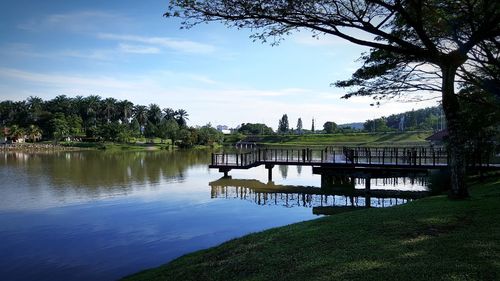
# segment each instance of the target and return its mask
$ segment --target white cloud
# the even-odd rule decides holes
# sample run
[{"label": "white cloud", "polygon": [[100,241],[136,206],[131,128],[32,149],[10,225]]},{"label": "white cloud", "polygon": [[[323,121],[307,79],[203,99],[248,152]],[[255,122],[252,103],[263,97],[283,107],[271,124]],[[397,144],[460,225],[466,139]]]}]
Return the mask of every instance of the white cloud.
[{"label": "white cloud", "polygon": [[150,46],[140,45],[136,45],[120,43],[119,46],[119,50],[122,52],[128,53],[143,54],[156,54],[160,53],[160,49],[156,47]]},{"label": "white cloud", "polygon": [[108,28],[117,27],[126,27],[131,23],[130,19],[120,14],[96,10],[90,10],[88,11],[82,11],[57,14],[51,14],[40,18],[36,18],[20,24],[18,26],[19,29],[30,31],[51,30],[65,30],[73,32],[88,32],[102,30],[103,25]]},{"label": "white cloud", "polygon": [[122,41],[129,42],[134,42],[143,44],[147,44],[152,47],[160,48],[164,48],[181,52],[191,53],[206,54],[211,53],[215,51],[215,47],[211,45],[192,41],[188,40],[165,37],[150,37],[131,35],[125,35],[106,33],[99,33],[97,38],[108,40]]}]

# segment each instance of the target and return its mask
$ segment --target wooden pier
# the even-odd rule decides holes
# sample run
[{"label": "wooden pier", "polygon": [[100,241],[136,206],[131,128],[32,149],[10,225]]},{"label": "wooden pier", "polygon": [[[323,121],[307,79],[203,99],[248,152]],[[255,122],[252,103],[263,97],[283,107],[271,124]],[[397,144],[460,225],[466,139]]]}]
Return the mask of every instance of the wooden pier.
[{"label": "wooden pier", "polygon": [[[323,149],[312,149],[308,148],[292,149],[255,149],[246,152],[226,153],[213,153],[209,168],[219,169],[227,178],[229,170],[236,169],[248,169],[262,165],[268,169],[268,180],[272,181],[272,170],[275,165],[295,165],[320,167],[324,169],[334,169],[338,168],[351,169],[373,169],[396,170],[419,170],[442,169],[448,168],[449,158],[444,148],[440,147],[408,147],[404,148],[400,147],[327,147]],[[487,160],[483,163],[469,163],[469,166],[483,170],[496,170],[500,169],[498,164],[493,165],[489,163],[489,159],[481,158]]]}]

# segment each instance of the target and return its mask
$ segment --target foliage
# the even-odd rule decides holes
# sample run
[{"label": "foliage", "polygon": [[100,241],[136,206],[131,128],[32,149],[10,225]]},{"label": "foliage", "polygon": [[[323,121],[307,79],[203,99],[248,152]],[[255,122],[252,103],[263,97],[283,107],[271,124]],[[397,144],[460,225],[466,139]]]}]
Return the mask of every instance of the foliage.
[{"label": "foliage", "polygon": [[331,121],[328,121],[324,123],[323,127],[324,131],[328,134],[331,134],[337,131],[337,125],[336,123]]},{"label": "foliage", "polygon": [[282,134],[289,132],[289,125],[287,113],[286,115],[285,113],[279,121],[278,129],[278,133],[284,133]]},{"label": "foliage", "polygon": [[159,131],[159,136],[163,139],[171,139],[172,143],[173,144],[176,140],[179,134],[179,130],[180,130],[178,123],[174,119],[173,115],[170,119],[163,119],[158,129]]},{"label": "foliage", "polygon": [[[168,108],[162,110],[158,105],[154,104],[147,106],[134,104],[127,100],[117,100],[113,98],[102,98],[94,95],[85,97],[79,96],[73,98],[64,95],[60,95],[50,100],[45,101],[37,97],[30,97],[24,101],[15,102],[6,100],[0,102],[0,125],[7,127],[16,126],[20,128],[27,128],[32,124],[44,132],[43,137],[59,140],[64,137],[76,137],[85,136],[97,139],[118,141],[122,142],[127,140],[131,137],[139,137],[144,135],[150,138],[166,136],[159,127],[163,120],[174,119],[177,124],[185,127],[188,114],[184,109],[175,110]],[[169,138],[176,135],[169,133]]]},{"label": "foliage", "polygon": [[272,128],[269,127],[264,124],[258,123],[242,123],[239,129],[238,128],[238,132],[247,135],[263,135],[272,134],[273,132]]},{"label": "foliage", "polygon": [[208,124],[198,129],[198,137],[197,144],[202,145],[212,145],[215,143],[222,143],[224,139],[224,138],[223,134],[216,129],[211,126],[211,124]]},{"label": "foliage", "polygon": [[63,114],[63,113],[58,112],[55,117],[50,120],[50,126],[51,132],[50,130],[53,139],[56,143],[62,139],[63,138],[69,135],[69,131],[70,131],[68,124]]},{"label": "foliage", "polygon": [[298,134],[301,134],[303,131],[303,123],[301,118],[298,118],[296,129]]},{"label": "foliage", "polygon": [[[364,131],[386,131],[393,130],[391,131],[399,130],[404,131],[427,130],[440,130],[446,127],[445,125],[442,107],[438,106],[415,110],[402,113],[389,115],[390,116],[369,120],[367,120],[364,125]],[[385,125],[381,124],[382,121]]]},{"label": "foliage", "polygon": [[274,44],[293,31],[308,29],[316,36],[331,35],[359,45],[370,47],[369,53],[362,56],[363,66],[354,73],[351,79],[337,82],[335,86],[351,88],[351,92],[344,96],[372,96],[377,99],[395,97],[403,94],[425,92],[438,92],[441,96],[443,108],[448,122],[450,162],[453,182],[452,195],[457,198],[468,197],[465,179],[466,164],[463,156],[466,148],[463,133],[461,103],[455,92],[457,79],[462,78],[464,82],[498,95],[500,69],[498,59],[500,40],[500,2],[495,0],[459,1],[440,1],[431,0],[411,1],[364,1],[350,0],[328,1],[254,1],[250,0],[236,1],[213,0],[197,1],[174,0],[169,2],[168,10],[164,15],[183,18],[182,25],[187,28],[205,22],[220,21],[231,27],[251,29],[254,33],[252,37],[263,41],[272,40]]}]

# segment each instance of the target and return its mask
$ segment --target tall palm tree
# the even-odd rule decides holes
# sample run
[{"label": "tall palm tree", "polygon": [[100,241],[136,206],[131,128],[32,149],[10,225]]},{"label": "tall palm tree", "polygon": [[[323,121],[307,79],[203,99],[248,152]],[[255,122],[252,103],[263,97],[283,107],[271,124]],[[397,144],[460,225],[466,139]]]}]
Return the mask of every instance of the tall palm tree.
[{"label": "tall palm tree", "polygon": [[163,111],[164,117],[162,117],[166,120],[175,119],[176,115],[175,109],[174,111],[172,108],[165,108],[161,111]]},{"label": "tall palm tree", "polygon": [[29,117],[33,122],[37,122],[40,115],[43,109],[44,102],[41,98],[33,96],[29,96],[27,100],[27,104],[29,111]]},{"label": "tall palm tree", "polygon": [[42,130],[37,126],[32,124],[32,125],[29,126],[27,130],[27,134],[29,138],[33,143],[41,139],[42,135]]},{"label": "tall palm tree", "polygon": [[145,126],[148,120],[148,110],[146,106],[140,105],[136,105],[134,108],[134,116],[137,120],[141,126]]},{"label": "tall palm tree", "polygon": [[186,118],[190,115],[183,109],[179,109],[175,112],[176,120],[181,128],[186,126],[186,120],[189,120],[189,118]]},{"label": "tall palm tree", "polygon": [[112,121],[113,121],[115,113],[117,108],[116,109],[117,100],[113,98],[107,98],[102,101],[103,109],[103,113],[105,114],[106,118],[106,122],[109,123]]},{"label": "tall palm tree", "polygon": [[128,123],[133,111],[134,105],[133,103],[127,100],[123,100],[123,101],[118,102],[118,109],[120,113],[120,119],[121,119],[123,123]]},{"label": "tall palm tree", "polygon": [[148,120],[156,126],[158,126],[161,121],[162,117],[162,112],[160,108],[157,104],[150,104],[148,111]]},{"label": "tall palm tree", "polygon": [[84,103],[86,108],[84,116],[82,116],[83,118],[84,123],[87,128],[86,129],[91,126],[96,126],[97,117],[99,110],[100,105],[101,97],[100,97],[96,95],[92,95],[84,98]]}]

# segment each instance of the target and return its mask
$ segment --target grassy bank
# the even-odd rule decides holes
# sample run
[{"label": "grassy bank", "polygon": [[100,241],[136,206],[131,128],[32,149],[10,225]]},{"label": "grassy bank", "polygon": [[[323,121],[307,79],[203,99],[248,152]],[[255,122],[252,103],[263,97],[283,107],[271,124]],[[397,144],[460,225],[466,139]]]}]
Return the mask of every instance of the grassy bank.
[{"label": "grassy bank", "polygon": [[[419,145],[426,144],[425,138],[431,135],[433,132],[428,132],[408,132],[400,133],[396,132],[384,133],[350,133],[328,134],[287,135],[267,135],[259,137],[259,143],[270,146],[282,145],[287,146],[317,146],[340,145],[371,145],[375,146],[394,145]],[[227,137],[227,143],[234,143],[240,140],[233,137]]]},{"label": "grassy bank", "polygon": [[189,254],[161,267],[130,276],[125,280],[500,280],[500,178],[474,185],[471,189],[472,198],[462,201],[450,201],[444,196],[429,197],[400,206],[384,209],[368,209],[344,213],[253,234],[227,242],[217,247]]}]

